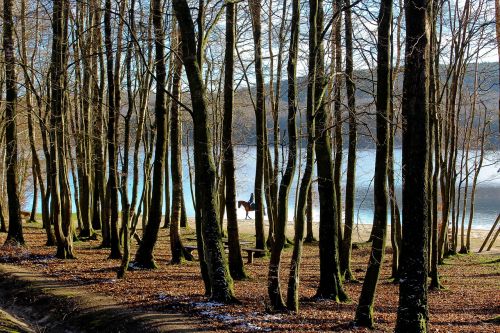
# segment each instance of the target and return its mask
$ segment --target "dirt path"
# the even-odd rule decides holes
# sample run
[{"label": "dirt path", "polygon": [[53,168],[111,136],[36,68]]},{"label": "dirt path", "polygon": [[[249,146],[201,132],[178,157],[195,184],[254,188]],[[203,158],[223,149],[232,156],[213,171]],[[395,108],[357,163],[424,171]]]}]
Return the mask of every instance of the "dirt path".
[{"label": "dirt path", "polygon": [[[87,292],[84,286],[78,287],[71,286],[45,276],[41,274],[10,265],[0,264],[0,332],[97,332],[183,332],[212,331],[208,326],[204,327],[194,319],[183,314],[152,312],[143,310],[139,308],[125,308],[112,298],[100,296]],[[18,319],[9,314],[15,315]]]},{"label": "dirt path", "polygon": [[29,325],[14,317],[0,308],[0,332],[11,332],[30,333],[34,333],[35,331],[29,327]]}]

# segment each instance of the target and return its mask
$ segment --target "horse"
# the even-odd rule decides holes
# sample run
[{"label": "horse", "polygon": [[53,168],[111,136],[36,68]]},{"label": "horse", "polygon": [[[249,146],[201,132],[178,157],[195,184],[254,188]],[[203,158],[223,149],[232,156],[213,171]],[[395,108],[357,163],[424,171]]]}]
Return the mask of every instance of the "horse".
[{"label": "horse", "polygon": [[247,214],[251,211],[255,211],[255,206],[250,204],[246,201],[238,201],[238,207],[239,209],[242,205],[243,206],[246,212],[246,216],[245,219],[250,219],[249,214]]},{"label": "horse", "polygon": [[[246,215],[245,219],[251,219],[248,214],[249,212],[257,210],[255,208],[256,203],[250,204],[249,202],[245,201],[238,201],[238,207],[239,209],[242,205],[246,211]],[[268,215],[266,213],[266,209],[267,208],[263,207],[263,211],[264,215]]]}]

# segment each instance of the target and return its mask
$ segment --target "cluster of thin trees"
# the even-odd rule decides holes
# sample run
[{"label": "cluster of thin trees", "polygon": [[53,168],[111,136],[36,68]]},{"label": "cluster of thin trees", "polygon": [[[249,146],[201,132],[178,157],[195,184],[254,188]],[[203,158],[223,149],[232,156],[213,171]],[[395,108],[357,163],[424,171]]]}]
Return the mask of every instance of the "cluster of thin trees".
[{"label": "cluster of thin trees", "polygon": [[[370,132],[369,118],[375,118],[374,215],[369,263],[355,317],[356,325],[372,327],[376,291],[388,233],[392,247],[392,276],[400,285],[397,332],[423,332],[428,329],[427,278],[431,276],[430,288],[440,288],[438,265],[450,254],[470,251],[470,236],[474,215],[474,195],[492,132],[492,120],[496,115],[484,94],[491,69],[482,71],[481,59],[497,44],[489,39],[495,26],[491,6],[486,0],[447,1],[360,1],[338,0],[221,2],[174,0],[11,1],[3,0],[1,83],[1,123],[5,187],[1,192],[0,218],[9,243],[24,244],[20,205],[28,182],[33,190],[32,220],[39,208],[49,247],[56,244],[58,259],[75,258],[73,238],[96,238],[96,230],[101,230],[102,248],[110,248],[110,258],[121,259],[118,277],[124,277],[129,266],[132,238],[138,243],[133,265],[155,269],[154,249],[161,226],[169,228],[172,264],[194,259],[182,244],[181,227],[186,225],[181,150],[192,141],[192,150],[187,152],[194,208],[200,268],[207,295],[213,300],[226,303],[235,302],[233,281],[247,277],[242,260],[237,224],[234,137],[238,127],[237,98],[244,90],[256,115],[252,121],[256,144],[255,213],[256,248],[270,251],[268,282],[269,306],[274,311],[299,311],[299,282],[303,243],[314,239],[312,232],[313,183],[317,183],[320,213],[318,299],[349,300],[342,284],[356,279],[349,265],[355,224],[356,159],[358,134]],[[400,131],[402,142],[402,214],[396,198],[394,147]],[[290,193],[299,165],[300,171],[295,209],[293,242],[286,237]],[[294,243],[285,299],[282,290],[280,272],[282,252],[286,242]],[[342,189],[343,146],[347,146],[346,186]],[[227,218],[228,259],[222,242],[224,214]],[[368,104],[357,103],[359,89],[371,96]],[[364,69],[361,82],[354,69],[361,62]],[[270,221],[267,238],[264,222],[264,209]],[[286,128],[280,128],[280,116],[286,112]],[[76,208],[77,229],[72,216],[73,200]]]}]

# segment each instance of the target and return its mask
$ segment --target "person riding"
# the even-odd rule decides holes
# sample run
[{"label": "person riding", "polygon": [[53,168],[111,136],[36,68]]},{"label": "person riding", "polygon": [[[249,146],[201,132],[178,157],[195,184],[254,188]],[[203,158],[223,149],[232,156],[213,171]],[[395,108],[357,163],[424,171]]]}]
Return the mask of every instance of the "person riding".
[{"label": "person riding", "polygon": [[248,201],[249,206],[254,209],[255,207],[254,199],[254,195],[252,192],[250,198]]}]

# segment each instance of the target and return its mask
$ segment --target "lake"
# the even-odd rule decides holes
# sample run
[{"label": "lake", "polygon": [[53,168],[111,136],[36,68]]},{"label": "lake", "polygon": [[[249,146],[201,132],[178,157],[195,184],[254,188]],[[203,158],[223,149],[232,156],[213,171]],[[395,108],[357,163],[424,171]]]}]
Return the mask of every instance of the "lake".
[{"label": "lake", "polygon": [[[475,208],[473,227],[479,229],[490,229],[500,210],[500,151],[490,151],[486,153],[482,168],[478,178],[478,183],[476,191]],[[363,149],[357,151],[355,206],[355,223],[366,224],[371,224],[373,219],[373,182],[375,155],[375,149]],[[237,196],[237,200],[248,200],[253,190],[254,185],[256,150],[254,146],[236,146],[235,152]],[[183,183],[186,208],[188,216],[195,217],[190,188],[186,149],[182,150],[183,166]],[[395,161],[396,193],[399,202],[401,203],[401,149],[394,149]],[[289,208],[289,221],[293,221],[298,175],[302,171],[298,165],[290,193]],[[313,183],[313,196],[314,200],[313,215],[314,220],[319,220],[318,196],[315,183]],[[344,151],[343,169],[342,192],[344,192],[347,160],[347,151]],[[238,217],[244,220],[245,210],[241,207],[238,211]],[[474,151],[469,154],[469,165],[473,166]],[[302,163],[305,159],[305,149],[300,149]],[[141,174],[139,192],[143,186],[143,178]],[[129,176],[129,191],[131,192],[132,180]],[[284,163],[280,160],[280,168],[284,168]],[[472,186],[472,174],[469,181],[469,186]],[[193,158],[191,153],[191,166],[193,166]],[[73,211],[77,210],[73,201]],[[456,162],[460,164],[460,155]],[[468,221],[468,212],[465,220]],[[253,213],[249,214],[253,219]],[[70,180],[72,186],[72,179]]]}]

